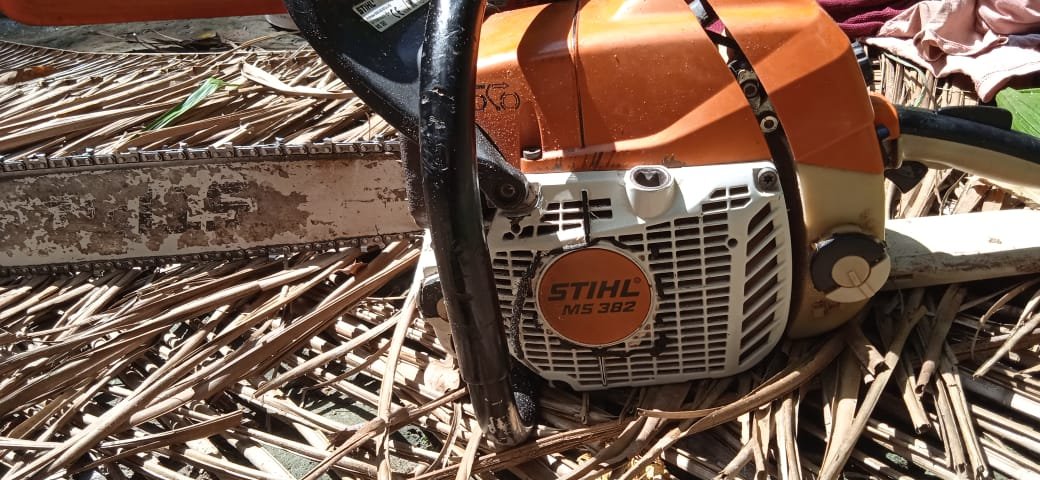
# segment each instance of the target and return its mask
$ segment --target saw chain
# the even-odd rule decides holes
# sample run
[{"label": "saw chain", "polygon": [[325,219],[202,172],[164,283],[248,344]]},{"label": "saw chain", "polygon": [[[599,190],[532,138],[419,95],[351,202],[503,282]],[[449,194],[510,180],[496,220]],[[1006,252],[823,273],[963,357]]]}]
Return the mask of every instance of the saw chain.
[{"label": "saw chain", "polygon": [[381,139],[353,142],[324,141],[299,144],[224,145],[201,148],[184,146],[157,150],[133,150],[115,154],[90,152],[71,156],[38,155],[0,162],[0,276],[127,268],[378,245],[410,235],[419,230],[409,213],[399,141]]}]

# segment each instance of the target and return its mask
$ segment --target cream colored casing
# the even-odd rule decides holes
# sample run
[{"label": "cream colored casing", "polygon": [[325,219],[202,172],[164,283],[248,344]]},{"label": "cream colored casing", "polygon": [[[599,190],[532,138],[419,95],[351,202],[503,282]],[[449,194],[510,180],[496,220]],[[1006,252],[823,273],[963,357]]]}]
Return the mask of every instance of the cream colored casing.
[{"label": "cream colored casing", "polygon": [[[792,274],[790,231],[783,195],[778,186],[765,192],[756,187],[756,174],[773,169],[771,162],[671,168],[671,193],[634,185],[632,171],[612,171],[536,174],[527,175],[541,192],[537,211],[518,220],[499,214],[492,221],[488,236],[498,295],[509,334],[513,336],[512,354],[544,378],[564,382],[579,390],[659,384],[734,375],[761,360],[783,336],[788,320]],[[618,250],[639,264],[653,284],[653,304],[647,319],[638,331],[617,343],[592,347],[577,344],[561,336],[543,319],[537,299],[540,278],[549,264],[572,249],[590,246]],[[525,281],[531,289],[522,301],[519,325],[511,317],[518,290]]]}]

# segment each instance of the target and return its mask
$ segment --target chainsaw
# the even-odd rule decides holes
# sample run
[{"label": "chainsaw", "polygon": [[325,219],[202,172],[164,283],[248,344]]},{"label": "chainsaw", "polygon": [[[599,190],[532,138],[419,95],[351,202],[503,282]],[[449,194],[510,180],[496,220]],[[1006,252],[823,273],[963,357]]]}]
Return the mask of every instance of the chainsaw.
[{"label": "chainsaw", "polygon": [[[0,256],[8,275],[142,265],[375,244],[415,232],[426,232],[419,268],[420,310],[455,355],[482,429],[501,447],[523,443],[535,419],[530,374],[580,390],[652,385],[734,375],[760,362],[785,336],[802,339],[846,323],[887,283],[892,264],[886,239],[885,178],[909,190],[928,167],[958,168],[1032,193],[1040,181],[1040,140],[1012,131],[1008,112],[986,106],[931,111],[892,105],[866,88],[862,63],[847,38],[813,0],[568,0],[545,2],[486,2],[479,0],[287,0],[287,10],[315,51],[353,91],[400,132],[400,138],[365,142],[223,146],[33,159],[3,163]],[[164,1],[162,10],[120,10],[108,21],[277,12],[276,6],[218,1],[203,11]],[[30,23],[100,22],[95,8],[50,13],[9,0],[2,4],[6,14]]]}]

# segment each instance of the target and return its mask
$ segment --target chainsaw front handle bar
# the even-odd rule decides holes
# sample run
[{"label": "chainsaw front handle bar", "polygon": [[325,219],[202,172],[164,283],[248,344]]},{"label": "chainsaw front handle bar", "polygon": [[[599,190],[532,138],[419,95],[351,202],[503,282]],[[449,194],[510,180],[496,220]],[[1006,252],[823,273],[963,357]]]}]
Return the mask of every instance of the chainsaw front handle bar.
[{"label": "chainsaw front handle bar", "polygon": [[530,435],[532,418],[523,418],[515,400],[510,375],[510,361],[483,224],[480,192],[478,188],[474,98],[478,39],[485,6],[484,0],[432,0],[426,24],[419,81],[419,139],[422,182],[432,242],[461,376],[466,383],[477,419],[485,434],[499,447],[521,444]]},{"label": "chainsaw front handle bar", "polygon": [[901,162],[918,162],[933,168],[952,168],[988,179],[1016,193],[1032,199],[1040,199],[1040,138],[987,124],[927,110],[907,107],[898,107],[900,133],[898,144],[898,155]]}]

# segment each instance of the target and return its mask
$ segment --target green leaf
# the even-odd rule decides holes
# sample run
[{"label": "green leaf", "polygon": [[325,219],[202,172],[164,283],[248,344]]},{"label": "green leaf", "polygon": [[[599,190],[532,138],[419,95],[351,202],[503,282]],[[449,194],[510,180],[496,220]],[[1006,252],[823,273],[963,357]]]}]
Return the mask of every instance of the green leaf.
[{"label": "green leaf", "polygon": [[1018,90],[1007,88],[997,94],[996,99],[998,106],[1011,112],[1013,116],[1012,129],[1035,136],[1040,137],[1040,88]]},{"label": "green leaf", "polygon": [[145,131],[157,130],[165,127],[173,123],[185,113],[200,103],[206,98],[213,93],[226,85],[226,82],[216,78],[211,77],[205,81],[181,103],[167,111],[161,116],[146,127]]}]

